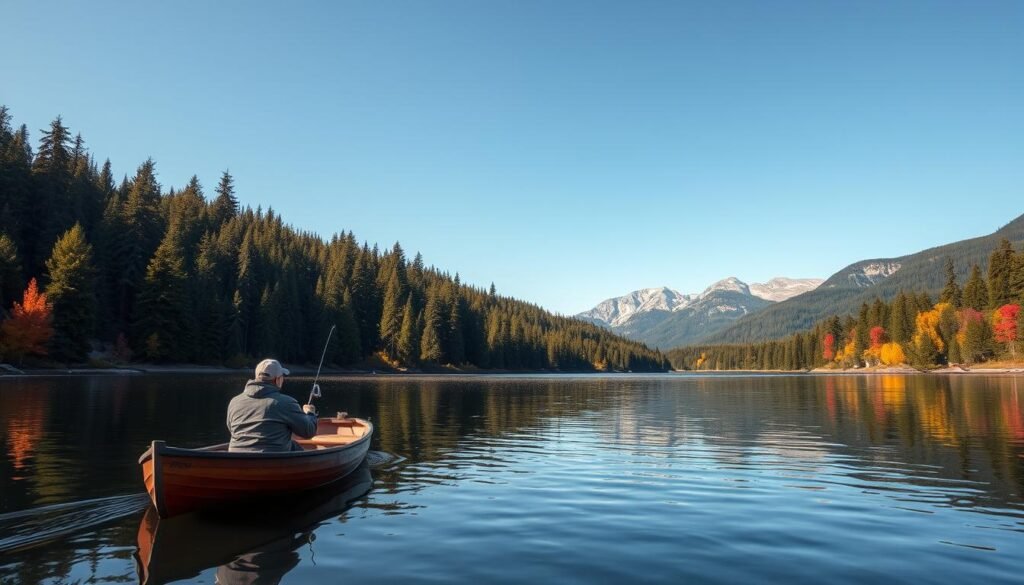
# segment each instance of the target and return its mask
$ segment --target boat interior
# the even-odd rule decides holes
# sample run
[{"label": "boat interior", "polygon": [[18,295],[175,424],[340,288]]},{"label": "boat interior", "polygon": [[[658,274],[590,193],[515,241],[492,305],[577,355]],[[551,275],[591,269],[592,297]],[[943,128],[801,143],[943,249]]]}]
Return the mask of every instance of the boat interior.
[{"label": "boat interior", "polygon": [[308,440],[293,435],[293,440],[306,450],[324,449],[346,445],[359,440],[368,432],[369,426],[359,419],[348,418],[346,413],[340,413],[335,417],[318,419],[317,434]]}]

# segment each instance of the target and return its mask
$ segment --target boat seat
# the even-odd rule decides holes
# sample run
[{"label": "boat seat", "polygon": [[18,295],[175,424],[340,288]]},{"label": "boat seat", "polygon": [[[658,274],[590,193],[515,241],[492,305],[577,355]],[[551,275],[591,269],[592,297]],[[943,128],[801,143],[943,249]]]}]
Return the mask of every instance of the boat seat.
[{"label": "boat seat", "polygon": [[354,434],[348,435],[317,435],[309,439],[294,439],[300,446],[314,446],[319,449],[341,446],[351,443],[361,437]]}]

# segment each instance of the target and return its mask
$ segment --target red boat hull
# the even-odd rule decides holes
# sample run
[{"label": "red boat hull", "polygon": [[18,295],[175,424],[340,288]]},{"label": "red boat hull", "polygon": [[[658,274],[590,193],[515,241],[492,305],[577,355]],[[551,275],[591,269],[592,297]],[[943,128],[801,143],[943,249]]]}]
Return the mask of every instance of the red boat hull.
[{"label": "red boat hull", "polygon": [[322,419],[319,423],[318,434],[310,440],[296,440],[306,450],[299,452],[271,453],[228,453],[226,444],[198,449],[184,449],[167,446],[163,441],[154,441],[151,446],[140,458],[145,485],[158,514],[165,518],[223,503],[276,494],[308,490],[337,481],[354,471],[364,459],[369,449],[373,425],[360,419],[345,418],[341,419]]}]

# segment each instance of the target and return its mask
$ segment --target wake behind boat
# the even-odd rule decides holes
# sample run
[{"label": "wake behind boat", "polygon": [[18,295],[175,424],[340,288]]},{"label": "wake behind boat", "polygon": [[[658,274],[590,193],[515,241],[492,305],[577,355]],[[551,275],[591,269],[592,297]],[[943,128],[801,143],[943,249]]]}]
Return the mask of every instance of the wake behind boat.
[{"label": "wake behind boat", "polygon": [[317,433],[311,439],[293,438],[304,450],[291,452],[228,452],[228,443],[193,449],[178,448],[166,445],[164,441],[154,441],[139,459],[146,488],[159,516],[165,518],[222,503],[276,494],[308,490],[334,482],[351,473],[364,460],[369,449],[373,426],[369,421],[349,417],[344,412],[335,417],[317,421]]}]

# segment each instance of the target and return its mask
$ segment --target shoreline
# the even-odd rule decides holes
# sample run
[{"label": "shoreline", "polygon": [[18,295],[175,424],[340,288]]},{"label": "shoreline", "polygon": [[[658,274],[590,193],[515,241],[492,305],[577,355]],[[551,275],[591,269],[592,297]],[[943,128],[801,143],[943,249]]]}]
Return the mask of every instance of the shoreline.
[{"label": "shoreline", "polygon": [[[60,368],[33,368],[19,369],[7,364],[0,364],[0,379],[82,376],[136,376],[159,375],[239,375],[251,377],[252,371],[250,367],[236,368],[223,366],[138,364],[130,366],[103,368],[78,367]],[[603,372],[564,370],[494,370],[447,368],[392,368],[386,367],[366,368],[324,368],[320,372],[320,376],[366,377],[461,376],[540,375],[604,375],[635,374],[663,374],[672,372]],[[298,365],[289,368],[291,377],[311,377],[317,374],[317,367]]]},{"label": "shoreline", "polygon": [[672,373],[685,374],[697,374],[701,373],[714,374],[745,374],[756,375],[760,374],[787,375],[887,375],[963,375],[1024,374],[1024,364],[1010,366],[980,367],[964,368],[960,366],[949,366],[928,370],[921,370],[907,366],[900,367],[840,369],[818,368],[807,370],[751,370],[747,369],[725,370],[673,370]]}]

